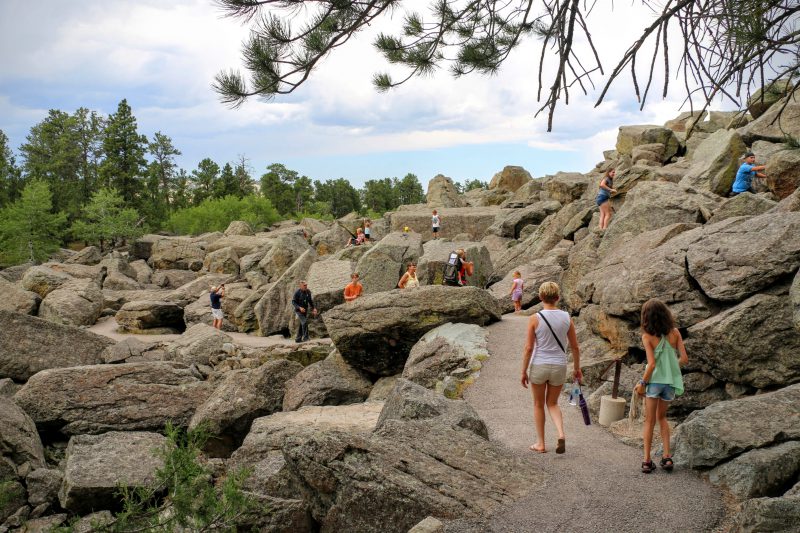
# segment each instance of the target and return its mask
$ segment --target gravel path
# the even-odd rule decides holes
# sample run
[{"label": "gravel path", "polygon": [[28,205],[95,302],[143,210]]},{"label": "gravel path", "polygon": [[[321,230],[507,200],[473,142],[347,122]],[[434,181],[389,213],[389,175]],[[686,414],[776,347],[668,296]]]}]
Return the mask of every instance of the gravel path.
[{"label": "gravel path", "polygon": [[501,443],[520,454],[533,455],[550,477],[543,485],[535,486],[527,497],[501,509],[483,521],[455,521],[447,524],[446,532],[476,532],[480,531],[525,532],[687,532],[720,530],[725,509],[720,493],[692,472],[676,467],[672,474],[659,470],[649,475],[640,473],[641,450],[623,444],[600,426],[585,426],[578,407],[569,406],[563,394],[561,404],[564,415],[567,447],[564,455],[554,454],[556,434],[549,417],[545,425],[547,454],[535,454],[527,449],[535,441],[531,393],[518,384],[525,329],[529,317],[506,315],[503,320],[488,327],[491,357],[484,366],[476,383],[467,390],[465,397],[487,424],[491,439]]}]

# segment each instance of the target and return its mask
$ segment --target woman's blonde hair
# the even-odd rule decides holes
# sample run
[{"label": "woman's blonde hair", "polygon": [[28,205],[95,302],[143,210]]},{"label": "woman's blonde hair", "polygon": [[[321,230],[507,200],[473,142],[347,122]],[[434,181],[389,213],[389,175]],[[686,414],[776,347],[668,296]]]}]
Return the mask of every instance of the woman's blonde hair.
[{"label": "woman's blonde hair", "polygon": [[558,284],[554,282],[545,282],[540,285],[538,293],[540,300],[546,303],[551,304],[555,303],[559,299],[560,295],[560,290]]},{"label": "woman's blonde hair", "polygon": [[465,256],[465,251],[462,247],[461,249],[457,249],[456,252],[459,257],[460,258]]}]

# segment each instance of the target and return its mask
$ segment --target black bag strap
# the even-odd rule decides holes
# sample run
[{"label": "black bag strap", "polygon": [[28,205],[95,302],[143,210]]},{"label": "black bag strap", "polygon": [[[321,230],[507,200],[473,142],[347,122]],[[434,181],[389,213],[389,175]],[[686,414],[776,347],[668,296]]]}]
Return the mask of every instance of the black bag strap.
[{"label": "black bag strap", "polygon": [[551,326],[545,317],[540,312],[536,315],[543,319],[545,323],[550,330],[555,340],[563,352],[566,354],[566,351],[564,347]]}]

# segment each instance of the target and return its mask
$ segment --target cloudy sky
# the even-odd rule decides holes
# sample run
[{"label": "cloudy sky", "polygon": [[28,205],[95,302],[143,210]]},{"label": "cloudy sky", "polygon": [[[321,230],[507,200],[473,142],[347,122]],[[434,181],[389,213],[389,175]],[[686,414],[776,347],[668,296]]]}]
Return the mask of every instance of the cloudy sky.
[{"label": "cloudy sky", "polygon": [[[293,94],[268,102],[253,100],[233,111],[221,104],[209,86],[218,70],[239,66],[241,42],[248,30],[237,21],[224,17],[211,0],[1,0],[0,11],[0,127],[10,138],[13,149],[23,143],[29,130],[52,108],[72,112],[80,105],[107,114],[114,112],[119,101],[126,97],[138,120],[140,132],[150,136],[158,130],[170,136],[181,151],[179,165],[191,171],[204,156],[223,164],[245,154],[257,176],[271,163],[281,163],[314,179],[349,178],[356,186],[371,178],[400,177],[411,171],[424,183],[439,172],[460,181],[473,178],[487,180],[505,165],[522,165],[537,177],[560,170],[588,172],[614,144],[618,125],[662,122],[678,114],[683,97],[677,89],[664,101],[657,95],[642,113],[626,80],[614,87],[605,103],[595,110],[596,92],[586,97],[573,93],[569,106],[558,109],[553,133],[546,133],[546,116],[535,117],[538,43],[530,42],[516,50],[498,75],[491,77],[470,76],[455,81],[444,71],[431,78],[416,79],[388,93],[376,93],[370,82],[373,73],[388,69],[371,45],[374,34],[366,34],[329,56],[307,84]],[[606,69],[610,70],[653,13],[618,2],[614,11],[597,9],[589,19]],[[374,31],[392,29],[397,23],[388,20],[375,26]],[[425,1],[411,0],[402,5],[419,5],[424,14]]]}]

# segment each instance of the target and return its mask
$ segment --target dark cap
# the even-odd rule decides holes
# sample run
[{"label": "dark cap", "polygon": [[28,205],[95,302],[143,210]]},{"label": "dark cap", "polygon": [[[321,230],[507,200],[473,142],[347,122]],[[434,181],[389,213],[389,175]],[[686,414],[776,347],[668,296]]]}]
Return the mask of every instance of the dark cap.
[{"label": "dark cap", "polygon": [[751,157],[755,157],[755,154],[752,152],[746,152],[744,156],[745,159]]}]

